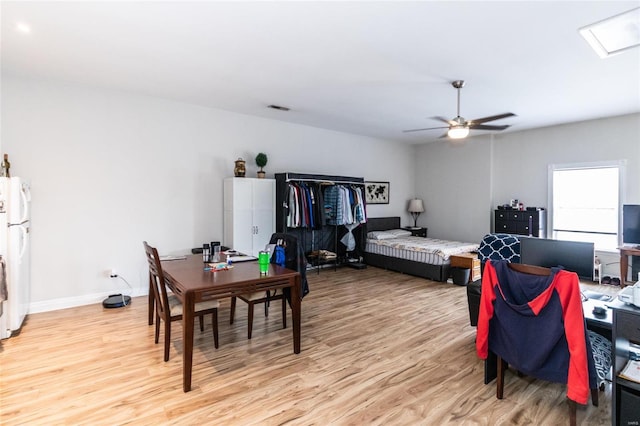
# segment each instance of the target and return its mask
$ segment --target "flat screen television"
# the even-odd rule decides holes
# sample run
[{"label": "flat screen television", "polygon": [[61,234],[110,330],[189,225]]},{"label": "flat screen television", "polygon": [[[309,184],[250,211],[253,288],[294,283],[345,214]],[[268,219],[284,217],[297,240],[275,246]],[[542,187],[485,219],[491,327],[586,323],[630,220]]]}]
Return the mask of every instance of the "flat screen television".
[{"label": "flat screen television", "polygon": [[631,245],[640,246],[640,205],[623,205],[623,218],[622,216],[623,227],[622,231],[623,237],[623,245]]},{"label": "flat screen television", "polygon": [[584,242],[557,240],[536,238],[520,237],[521,263],[526,264],[551,268],[552,267],[561,266],[566,270],[574,272],[582,279],[593,281],[595,253],[594,243],[590,242]]}]

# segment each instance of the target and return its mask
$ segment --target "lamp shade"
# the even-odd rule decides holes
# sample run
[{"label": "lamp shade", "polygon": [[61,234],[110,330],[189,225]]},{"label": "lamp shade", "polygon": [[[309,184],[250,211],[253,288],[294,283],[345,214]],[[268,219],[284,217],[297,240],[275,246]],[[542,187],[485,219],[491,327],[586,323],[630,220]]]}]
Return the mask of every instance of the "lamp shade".
[{"label": "lamp shade", "polygon": [[408,212],[413,213],[421,213],[425,211],[424,208],[423,201],[420,199],[411,199],[409,203],[408,208]]}]

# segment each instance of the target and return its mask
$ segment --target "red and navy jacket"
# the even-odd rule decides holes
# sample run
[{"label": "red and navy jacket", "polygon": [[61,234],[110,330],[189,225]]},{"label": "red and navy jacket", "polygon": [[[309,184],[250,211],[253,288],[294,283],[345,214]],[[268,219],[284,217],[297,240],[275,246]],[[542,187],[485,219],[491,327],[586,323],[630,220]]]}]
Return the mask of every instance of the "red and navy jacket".
[{"label": "red and navy jacket", "polygon": [[481,300],[477,331],[476,347],[479,358],[486,359],[490,350],[523,373],[537,378],[560,383],[567,383],[567,398],[582,404],[587,404],[590,388],[596,388],[595,366],[585,323],[577,274],[552,267],[550,276],[539,276],[515,271],[504,261],[487,261],[483,272]]}]

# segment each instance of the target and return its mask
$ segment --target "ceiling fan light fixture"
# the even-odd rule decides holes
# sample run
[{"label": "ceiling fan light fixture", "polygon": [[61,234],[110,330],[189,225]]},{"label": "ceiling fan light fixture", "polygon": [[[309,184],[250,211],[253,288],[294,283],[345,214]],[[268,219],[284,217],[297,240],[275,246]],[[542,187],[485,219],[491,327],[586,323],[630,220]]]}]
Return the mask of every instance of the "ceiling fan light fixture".
[{"label": "ceiling fan light fixture", "polygon": [[460,125],[456,126],[452,126],[448,131],[447,134],[449,138],[454,139],[462,139],[468,136],[469,132],[469,127]]},{"label": "ceiling fan light fixture", "polygon": [[457,140],[466,138],[469,135],[470,129],[479,130],[499,131],[507,129],[510,125],[487,125],[486,122],[488,122],[514,116],[516,115],[511,112],[469,120],[467,120],[460,115],[460,90],[464,85],[464,80],[456,80],[451,83],[457,91],[457,116],[450,120],[440,116],[433,117],[431,118],[442,122],[448,124],[448,126],[435,127],[416,129],[404,130],[405,133],[437,129],[448,129],[446,134],[442,135],[441,138],[447,136],[451,139]]}]

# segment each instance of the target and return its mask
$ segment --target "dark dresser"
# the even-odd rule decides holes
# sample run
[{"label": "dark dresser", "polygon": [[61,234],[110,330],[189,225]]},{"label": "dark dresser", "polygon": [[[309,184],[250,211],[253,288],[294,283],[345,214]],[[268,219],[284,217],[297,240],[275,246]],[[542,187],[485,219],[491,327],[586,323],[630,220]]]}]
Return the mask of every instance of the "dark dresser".
[{"label": "dark dresser", "polygon": [[517,210],[495,210],[494,215],[494,233],[500,233],[515,234],[546,238],[546,210],[527,210],[523,211]]}]

